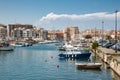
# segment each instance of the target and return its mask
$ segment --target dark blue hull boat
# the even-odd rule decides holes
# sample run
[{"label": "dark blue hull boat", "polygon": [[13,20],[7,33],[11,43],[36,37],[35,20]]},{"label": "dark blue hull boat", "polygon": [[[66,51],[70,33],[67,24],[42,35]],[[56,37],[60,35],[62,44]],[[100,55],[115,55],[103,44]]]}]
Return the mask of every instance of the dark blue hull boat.
[{"label": "dark blue hull boat", "polygon": [[63,53],[59,54],[59,57],[62,58],[77,58],[75,59],[80,58],[89,58],[91,54],[90,52],[85,52],[81,53],[82,52],[75,54],[69,54]]}]

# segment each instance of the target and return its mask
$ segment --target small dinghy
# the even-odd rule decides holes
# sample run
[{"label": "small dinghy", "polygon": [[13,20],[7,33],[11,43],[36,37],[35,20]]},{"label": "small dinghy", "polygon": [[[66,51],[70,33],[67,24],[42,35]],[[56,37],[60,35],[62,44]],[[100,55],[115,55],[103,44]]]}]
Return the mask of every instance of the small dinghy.
[{"label": "small dinghy", "polygon": [[75,64],[78,69],[100,69],[102,65],[102,63],[75,63]]}]

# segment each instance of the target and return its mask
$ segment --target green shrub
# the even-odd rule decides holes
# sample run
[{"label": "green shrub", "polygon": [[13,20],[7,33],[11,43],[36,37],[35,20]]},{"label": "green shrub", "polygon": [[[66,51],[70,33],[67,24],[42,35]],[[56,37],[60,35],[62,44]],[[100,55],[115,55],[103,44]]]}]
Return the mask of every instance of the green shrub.
[{"label": "green shrub", "polygon": [[92,44],[92,49],[96,50],[99,45],[97,41],[94,41]]}]

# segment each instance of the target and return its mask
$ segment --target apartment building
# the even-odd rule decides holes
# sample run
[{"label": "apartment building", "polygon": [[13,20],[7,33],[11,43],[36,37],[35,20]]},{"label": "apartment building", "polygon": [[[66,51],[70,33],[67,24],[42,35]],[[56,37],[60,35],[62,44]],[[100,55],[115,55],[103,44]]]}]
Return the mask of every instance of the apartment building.
[{"label": "apartment building", "polygon": [[51,40],[56,40],[63,41],[64,39],[63,35],[64,37],[63,30],[51,30],[53,31],[48,31],[48,39]]},{"label": "apartment building", "polygon": [[12,30],[14,30],[16,28],[20,28],[29,29],[33,28],[33,25],[29,24],[8,24],[8,29],[9,37],[12,37]]},{"label": "apartment building", "polygon": [[40,41],[46,40],[47,39],[48,31],[46,30],[43,29],[45,28],[38,28],[36,31],[36,37],[40,39]]},{"label": "apartment building", "polygon": [[74,39],[79,38],[79,28],[76,26],[69,26],[71,27],[67,27],[63,32],[64,33],[63,36],[65,41],[69,41]]},{"label": "apartment building", "polygon": [[36,34],[34,29],[24,29],[23,32],[23,37],[24,39],[33,38],[33,39],[36,38]]},{"label": "apartment building", "polygon": [[7,26],[6,26],[2,24],[0,24],[0,39],[3,40],[1,39],[6,39],[7,35]]},{"label": "apartment building", "polygon": [[23,39],[23,32],[24,28],[22,28],[18,27],[20,28],[15,28],[11,30],[11,38],[15,40],[19,40]]}]

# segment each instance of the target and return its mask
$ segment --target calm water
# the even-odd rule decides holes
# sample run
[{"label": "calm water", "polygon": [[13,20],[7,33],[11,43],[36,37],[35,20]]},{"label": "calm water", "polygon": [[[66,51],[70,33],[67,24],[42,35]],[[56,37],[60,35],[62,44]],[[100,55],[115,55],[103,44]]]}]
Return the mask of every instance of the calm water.
[{"label": "calm water", "polygon": [[[112,79],[111,75],[110,70],[105,70],[104,67],[101,71],[99,70],[80,70],[76,69],[75,64],[75,62],[86,62],[89,60],[60,60],[58,56],[59,52],[58,52],[56,47],[52,44],[44,44],[46,45],[40,44],[38,44],[31,47],[25,47],[17,48],[13,51],[9,52],[0,52],[0,80],[112,80]],[[55,67],[58,65],[59,65],[59,68]]]}]

